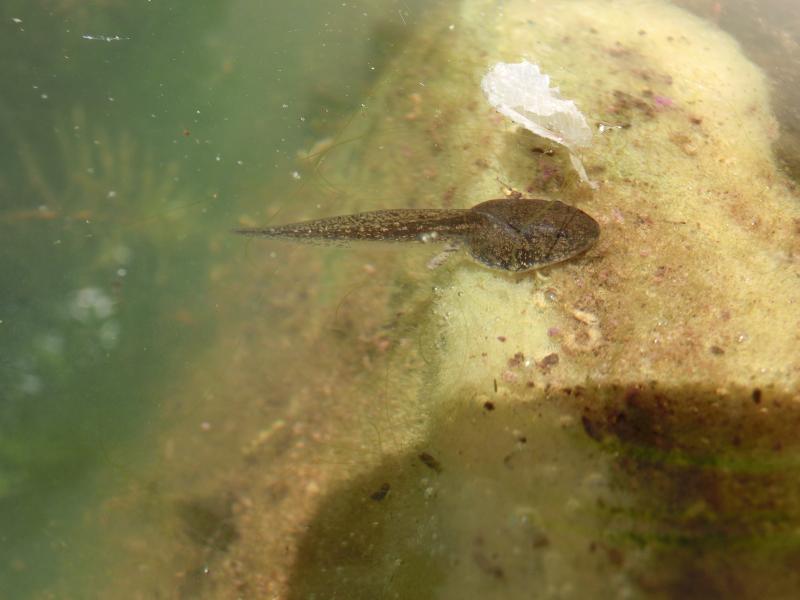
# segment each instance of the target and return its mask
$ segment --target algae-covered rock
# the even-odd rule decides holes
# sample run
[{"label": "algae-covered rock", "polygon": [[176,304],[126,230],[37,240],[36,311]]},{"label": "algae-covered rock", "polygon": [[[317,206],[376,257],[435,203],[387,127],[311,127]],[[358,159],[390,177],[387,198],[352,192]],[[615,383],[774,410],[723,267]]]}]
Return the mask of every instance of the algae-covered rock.
[{"label": "algae-covered rock", "polygon": [[[549,196],[577,206],[602,223],[600,243],[586,255],[537,277],[499,274],[462,260],[430,273],[423,268],[425,251],[305,248],[286,251],[286,290],[298,269],[311,269],[315,283],[302,280],[315,309],[298,322],[302,339],[286,347],[316,363],[294,386],[287,386],[284,419],[295,423],[295,445],[270,431],[247,445],[246,506],[238,513],[240,538],[231,545],[238,589],[292,598],[454,598],[791,596],[798,588],[800,500],[796,427],[800,418],[798,328],[800,207],[793,185],[778,171],[770,146],[777,133],[764,77],[727,35],[677,7],[654,1],[559,0],[487,2],[473,0],[436,14],[398,56],[354,120],[314,169],[327,185],[346,190],[330,213],[408,206],[469,206],[502,193],[498,179],[532,197]],[[578,182],[563,151],[499,118],[482,97],[479,81],[491,64],[522,59],[538,64],[601,132],[581,156],[599,189],[592,191]]]}]

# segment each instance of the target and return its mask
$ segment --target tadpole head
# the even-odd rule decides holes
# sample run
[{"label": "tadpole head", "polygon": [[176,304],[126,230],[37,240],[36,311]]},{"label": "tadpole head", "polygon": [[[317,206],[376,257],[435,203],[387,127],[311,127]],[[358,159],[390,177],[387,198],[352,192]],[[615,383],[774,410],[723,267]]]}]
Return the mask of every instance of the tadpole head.
[{"label": "tadpole head", "polygon": [[489,267],[513,271],[523,271],[535,269],[564,261],[584,252],[593,246],[599,237],[599,225],[591,216],[576,208],[558,201],[507,198],[488,201],[477,205],[471,209],[484,217],[482,226],[469,236],[467,243],[471,254],[476,260]]}]

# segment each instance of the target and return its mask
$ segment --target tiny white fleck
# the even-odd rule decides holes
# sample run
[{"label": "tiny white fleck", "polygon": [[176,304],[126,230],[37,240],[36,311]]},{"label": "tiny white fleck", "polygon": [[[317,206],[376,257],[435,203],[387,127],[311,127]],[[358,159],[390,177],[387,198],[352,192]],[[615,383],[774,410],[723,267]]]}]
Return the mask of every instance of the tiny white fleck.
[{"label": "tiny white fleck", "polygon": [[451,32],[452,31],[455,29],[455,25],[454,24],[450,24],[448,28]]},{"label": "tiny white fleck", "polygon": [[12,18],[12,21],[17,24],[23,23],[22,22],[22,20],[18,18]]},{"label": "tiny white fleck", "polygon": [[301,176],[299,172],[297,171],[293,171],[291,174],[292,178],[296,180],[300,180],[301,178]]},{"label": "tiny white fleck", "polygon": [[116,197],[117,193],[115,190],[110,190],[107,195],[107,198],[112,198]]},{"label": "tiny white fleck", "polygon": [[117,271],[117,275],[120,277],[125,277],[127,274],[127,270],[124,268],[119,268]]}]

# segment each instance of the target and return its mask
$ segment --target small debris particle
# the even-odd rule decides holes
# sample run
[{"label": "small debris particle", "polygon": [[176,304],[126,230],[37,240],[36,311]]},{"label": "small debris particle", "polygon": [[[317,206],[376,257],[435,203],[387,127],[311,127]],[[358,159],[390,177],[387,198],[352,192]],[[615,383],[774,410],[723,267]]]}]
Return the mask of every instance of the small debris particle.
[{"label": "small debris particle", "polygon": [[89,40],[110,42],[126,40],[132,39],[130,37],[117,35],[101,35],[85,34],[80,36],[82,39]]},{"label": "small debris particle", "polygon": [[493,381],[494,388],[494,392],[497,393],[498,389],[497,380],[496,377]]},{"label": "small debris particle", "polygon": [[487,574],[497,579],[502,579],[504,576],[504,572],[501,567],[493,563],[480,551],[476,551],[473,556],[478,567]]},{"label": "small debris particle", "polygon": [[437,473],[442,473],[442,467],[440,463],[437,459],[427,452],[423,452],[418,455],[418,457],[421,461],[425,465],[433,470]]},{"label": "small debris particle", "polygon": [[613,105],[609,107],[609,112],[617,114],[630,112],[634,110],[641,111],[646,117],[654,117],[655,111],[651,103],[636,97],[620,90],[613,91],[614,101]]},{"label": "small debris particle", "polygon": [[508,360],[508,368],[515,368],[520,366],[524,363],[525,359],[524,354],[518,351],[513,357]]},{"label": "small debris particle", "polygon": [[754,388],[752,392],[752,399],[755,404],[760,404],[761,402],[762,396],[762,392],[760,388]]},{"label": "small debris particle", "polygon": [[497,337],[498,341],[505,343],[507,339],[506,336],[499,336]]},{"label": "small debris particle", "polygon": [[653,99],[656,105],[663,107],[668,108],[673,106],[673,100],[668,97],[660,95],[655,95]]},{"label": "small debris particle", "polygon": [[716,345],[714,345],[710,347],[710,352],[715,355],[719,356],[720,355],[724,355],[725,353],[724,349]]},{"label": "small debris particle", "polygon": [[690,122],[695,125],[699,125],[702,124],[703,120],[702,118],[694,116],[693,116],[691,117],[690,118]]},{"label": "small debris particle", "polygon": [[539,146],[531,148],[531,152],[535,154],[542,154],[546,155],[551,156],[555,154],[554,150],[550,148],[546,148],[538,147]]},{"label": "small debris particle", "polygon": [[504,370],[501,375],[501,379],[506,383],[516,383],[518,379],[518,375],[514,372],[509,370]]},{"label": "small debris particle", "polygon": [[484,409],[488,411],[492,411],[496,408],[494,403],[490,401],[486,401],[483,405]]},{"label": "small debris particle", "polygon": [[558,364],[559,362],[559,355],[556,353],[551,353],[538,362],[537,365],[543,372],[549,372],[550,368]]},{"label": "small debris particle", "polygon": [[594,314],[590,312],[577,309],[572,310],[572,316],[577,320],[587,325],[595,325],[599,323],[599,318]]},{"label": "small debris particle", "polygon": [[386,497],[390,490],[390,483],[383,483],[378,490],[371,494],[370,498],[375,501],[382,501]]},{"label": "small debris particle", "polygon": [[597,428],[592,420],[588,416],[584,415],[581,418],[581,422],[585,432],[591,438],[596,441],[602,441],[602,436],[600,432]]},{"label": "small debris particle", "polygon": [[543,534],[537,534],[533,539],[533,547],[537,549],[542,548],[549,546],[550,542],[547,536]]}]

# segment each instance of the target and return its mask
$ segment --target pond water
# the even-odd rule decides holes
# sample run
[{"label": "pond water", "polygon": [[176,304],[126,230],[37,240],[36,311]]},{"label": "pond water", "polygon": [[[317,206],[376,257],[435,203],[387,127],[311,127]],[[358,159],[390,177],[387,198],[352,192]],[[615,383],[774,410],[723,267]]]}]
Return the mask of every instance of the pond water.
[{"label": "pond water", "polygon": [[[783,575],[798,566],[800,510],[796,343],[798,263],[798,80],[800,16],[788,0],[651,2],[551,1],[299,0],[295,2],[222,1],[8,0],[0,8],[0,75],[5,83],[0,106],[0,426],[0,596],[11,598],[460,598],[527,598],[533,584],[539,597],[754,597],[764,588],[779,598],[800,583]],[[429,247],[317,248],[234,236],[231,230],[382,208],[464,208],[503,194],[506,183],[532,196],[557,198],[591,213],[602,225],[599,246],[585,257],[538,278],[501,276],[455,259],[432,272]],[[584,158],[598,192],[579,182],[559,147],[505,126],[479,96],[480,74],[495,60],[538,61],[602,133]]]},{"label": "pond water", "polygon": [[[230,232],[244,214],[261,215],[268,204],[309,203],[309,194],[297,194],[296,153],[338,129],[343,118],[362,104],[372,82],[420,17],[420,2],[142,2],[3,2],[0,73],[6,83],[0,104],[0,127],[3,132],[0,222],[3,251],[0,256],[0,587],[3,597],[86,597],[108,587],[107,577],[127,561],[134,530],[164,514],[188,485],[164,490],[157,465],[165,459],[157,451],[165,417],[213,342],[228,325],[211,289],[235,270],[245,279],[254,259]],[[104,512],[112,502],[128,503],[110,518]],[[269,312],[253,305],[251,318],[269,319]],[[169,527],[151,541],[169,546]],[[214,427],[195,414],[192,428]]]}]

